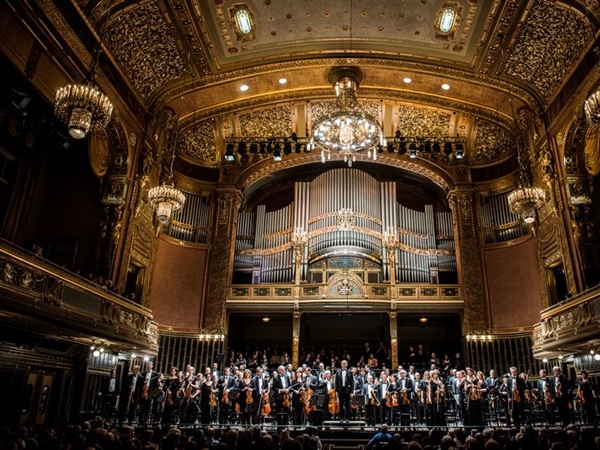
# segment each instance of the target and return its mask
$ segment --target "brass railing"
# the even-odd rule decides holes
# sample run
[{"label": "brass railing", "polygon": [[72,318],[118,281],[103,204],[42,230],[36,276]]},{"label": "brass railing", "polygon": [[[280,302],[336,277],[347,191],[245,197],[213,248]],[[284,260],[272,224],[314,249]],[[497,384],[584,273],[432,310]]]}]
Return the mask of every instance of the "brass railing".
[{"label": "brass railing", "polygon": [[79,337],[91,335],[98,339],[104,339],[115,345],[114,350],[137,348],[138,352],[157,353],[158,329],[150,310],[101,287],[74,273],[5,241],[0,240],[0,297],[2,301],[3,310],[14,314],[15,319],[11,319],[12,314],[4,314],[3,321],[18,320],[19,315],[29,317],[32,327],[37,327],[40,333],[58,333],[62,336],[72,336],[75,341]]}]

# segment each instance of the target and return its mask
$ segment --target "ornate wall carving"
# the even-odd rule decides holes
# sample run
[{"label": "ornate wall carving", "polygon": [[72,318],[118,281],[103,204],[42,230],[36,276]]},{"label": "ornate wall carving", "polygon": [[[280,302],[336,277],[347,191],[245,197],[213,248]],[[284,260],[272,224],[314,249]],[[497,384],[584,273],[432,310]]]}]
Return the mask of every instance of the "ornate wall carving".
[{"label": "ornate wall carving", "polygon": [[470,156],[470,162],[476,165],[480,165],[487,164],[505,157],[512,153],[516,150],[516,143],[514,137],[509,134],[506,130],[501,127],[486,120],[478,119],[476,123],[476,131],[475,144],[472,152]]},{"label": "ornate wall carving", "polygon": [[290,105],[280,105],[268,109],[256,111],[250,111],[238,114],[239,124],[242,136],[266,137],[271,136],[291,136],[292,132],[292,122],[291,109]]},{"label": "ornate wall carving", "polygon": [[400,130],[403,136],[449,136],[451,114],[447,112],[432,108],[427,108],[406,104],[398,104],[395,120],[396,129]]},{"label": "ornate wall carving", "polygon": [[180,137],[178,141],[177,149],[184,154],[191,157],[195,160],[205,164],[214,165],[218,164],[215,134],[214,123],[211,119],[199,123],[190,129],[185,130]]}]

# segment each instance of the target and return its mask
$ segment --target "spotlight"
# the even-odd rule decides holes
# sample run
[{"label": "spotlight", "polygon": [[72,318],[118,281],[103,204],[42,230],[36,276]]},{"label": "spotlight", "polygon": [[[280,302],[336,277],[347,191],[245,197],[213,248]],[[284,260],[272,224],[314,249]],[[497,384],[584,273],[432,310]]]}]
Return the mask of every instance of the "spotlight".
[{"label": "spotlight", "polygon": [[404,138],[400,138],[399,150],[399,154],[402,155],[406,153],[407,149],[407,144]]},{"label": "spotlight", "polygon": [[245,141],[241,141],[238,145],[238,153],[241,155],[245,155],[247,151],[247,145]]},{"label": "spotlight", "polygon": [[260,145],[260,153],[264,154],[267,153],[267,146],[266,142],[261,142]]},{"label": "spotlight", "polygon": [[95,357],[99,357],[100,355],[100,351],[98,350],[94,350],[93,352],[93,356]]},{"label": "spotlight", "polygon": [[431,143],[430,141],[426,141],[423,146],[423,151],[426,153],[430,153],[432,149]]},{"label": "spotlight", "polygon": [[398,139],[402,138],[401,137],[401,132],[398,128],[398,130],[396,130],[395,134],[395,138]]},{"label": "spotlight", "polygon": [[456,158],[459,159],[463,159],[464,157],[464,147],[462,143],[457,143],[456,146]]},{"label": "spotlight", "polygon": [[594,360],[596,361],[600,361],[600,354],[598,353],[597,352],[594,356]]},{"label": "spotlight", "polygon": [[291,154],[292,150],[292,146],[290,141],[286,139],[284,140],[283,149],[283,153],[287,155]]},{"label": "spotlight", "polygon": [[292,133],[291,137],[292,141],[297,142],[298,138],[297,134],[296,132],[292,132]]},{"label": "spotlight", "polygon": [[389,153],[393,153],[394,151],[393,142],[389,141],[387,143],[387,152]]},{"label": "spotlight", "polygon": [[441,150],[441,148],[440,143],[436,141],[436,142],[433,143],[432,150],[434,154],[439,154]]},{"label": "spotlight", "polygon": [[226,147],[225,160],[229,162],[233,162],[235,160],[234,151],[234,144],[232,143],[228,143]]},{"label": "spotlight", "polygon": [[444,152],[446,155],[450,155],[452,152],[452,144],[450,141],[446,141],[444,144]]},{"label": "spotlight", "polygon": [[383,145],[379,144],[378,144],[377,148],[377,152],[379,153],[383,153]]},{"label": "spotlight", "polygon": [[258,152],[258,144],[255,142],[253,142],[250,144],[249,151],[251,154],[257,154]]},{"label": "spotlight", "polygon": [[270,317],[269,319],[268,315],[266,315],[262,317],[262,320],[264,323],[268,323],[270,321]]},{"label": "spotlight", "polygon": [[413,159],[417,157],[417,148],[415,143],[413,141],[409,146],[409,158]]},{"label": "spotlight", "polygon": [[270,140],[266,148],[267,153],[273,153],[274,149],[273,142],[271,141]]},{"label": "spotlight", "polygon": [[[273,157],[274,161],[281,161],[282,159],[281,149],[277,146],[273,153]],[[271,145],[270,143],[269,145]]]}]

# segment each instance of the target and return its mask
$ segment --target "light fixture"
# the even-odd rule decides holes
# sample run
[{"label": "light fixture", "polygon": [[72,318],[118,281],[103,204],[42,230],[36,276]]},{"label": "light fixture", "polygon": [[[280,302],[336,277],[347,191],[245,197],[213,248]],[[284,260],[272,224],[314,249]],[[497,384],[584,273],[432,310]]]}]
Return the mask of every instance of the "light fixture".
[{"label": "light fixture", "polygon": [[95,357],[99,357],[100,355],[100,351],[98,350],[94,350],[93,352],[93,356]]},{"label": "light fixture", "polygon": [[232,143],[228,143],[226,147],[225,158],[225,160],[229,162],[233,162],[235,160],[234,149],[234,144]]},{"label": "light fixture", "polygon": [[543,358],[542,361],[544,363],[548,363],[548,358]]},{"label": "light fixture", "polygon": [[600,361],[600,353],[596,353],[594,356],[594,360],[596,361]]},{"label": "light fixture", "polygon": [[564,358],[562,354],[559,354],[558,357],[559,360],[562,360]]},{"label": "light fixture", "polygon": [[463,159],[464,157],[464,145],[461,143],[457,143],[455,147],[456,147],[456,155],[455,153],[456,159]]},{"label": "light fixture", "polygon": [[412,82],[412,79],[409,77],[404,77],[403,79],[404,83],[408,84]]},{"label": "light fixture", "polygon": [[137,357],[136,353],[132,353],[131,356],[132,359],[138,358]]},{"label": "light fixture", "polygon": [[113,104],[105,94],[100,91],[96,81],[96,70],[102,50],[101,45],[106,27],[110,17],[111,3],[107,10],[107,19],[100,35],[97,47],[93,51],[94,55],[89,70],[82,83],[78,84],[69,84],[58,89],[55,96],[54,113],[57,118],[67,125],[69,134],[75,139],[82,139],[86,137],[89,131],[99,131],[105,128],[111,120],[113,109]]},{"label": "light fixture", "polygon": [[148,193],[148,201],[152,208],[156,210],[156,216],[158,221],[163,225],[167,225],[173,213],[182,209],[185,203],[185,195],[179,190],[174,187],[173,181],[173,167],[175,156],[175,152],[177,141],[179,124],[177,129],[173,143],[173,148],[169,171],[166,176],[166,180],[162,185],[151,188]]},{"label": "light fixture", "polygon": [[268,315],[264,315],[262,318],[262,320],[265,324],[266,323],[270,322],[270,319]]},{"label": "light fixture", "polygon": [[427,323],[428,319],[427,317],[423,316],[419,319],[420,322],[424,324]]},{"label": "light fixture", "polygon": [[[544,205],[545,201],[545,191],[538,187],[531,186],[528,174],[528,167],[525,162],[526,158],[522,158],[521,154],[523,150],[519,144],[517,151],[517,155],[519,175],[519,183],[518,188],[509,193],[508,198],[509,207],[512,212],[520,216],[527,225],[535,222],[536,215],[536,211]],[[511,107],[512,109],[512,100]]]},{"label": "light fixture", "polygon": [[328,79],[333,85],[336,96],[336,111],[316,124],[313,130],[314,143],[322,149],[322,161],[330,160],[332,155],[336,158],[342,158],[350,167],[355,160],[357,152],[368,151],[367,157],[376,160],[376,151],[371,151],[377,144],[384,145],[381,130],[376,120],[359,109],[356,93],[363,74],[358,67],[337,67],[330,71]]},{"label": "light fixture", "polygon": [[446,83],[443,83],[441,86],[442,89],[444,90],[448,90],[450,89],[450,85]]},{"label": "light fixture", "polygon": [[283,85],[287,84],[288,81],[287,78],[283,77],[278,80],[279,84]]},{"label": "light fixture", "polygon": [[242,84],[239,88],[240,91],[245,92],[249,90],[249,86],[245,84]]}]

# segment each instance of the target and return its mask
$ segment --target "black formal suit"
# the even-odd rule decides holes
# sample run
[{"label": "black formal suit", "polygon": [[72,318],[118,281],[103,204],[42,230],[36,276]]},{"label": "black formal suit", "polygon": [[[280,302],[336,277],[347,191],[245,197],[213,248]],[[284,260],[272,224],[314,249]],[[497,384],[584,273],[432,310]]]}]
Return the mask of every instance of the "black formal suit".
[{"label": "black formal suit", "polygon": [[269,386],[266,380],[261,376],[254,376],[252,379],[253,393],[253,397],[254,401],[253,406],[253,424],[259,424],[261,405],[262,407],[262,394],[269,391]]},{"label": "black formal suit", "polygon": [[100,393],[100,397],[102,412],[106,417],[111,417],[114,412],[115,405],[118,397],[120,393],[120,386],[119,379],[115,376],[110,378],[110,376],[102,381]]},{"label": "black formal suit", "polygon": [[149,418],[149,413],[150,415],[152,401],[158,389],[159,384],[158,381],[158,373],[153,370],[148,370],[143,373],[142,378],[143,382],[142,387],[141,396],[139,400],[139,424],[146,424]]},{"label": "black formal suit", "polygon": [[[397,383],[398,399],[399,403],[400,417],[400,421],[402,426],[410,426],[411,410],[412,398],[414,391],[414,383],[412,379],[407,376],[406,378],[400,378]],[[405,401],[405,398],[408,398],[408,401]]]},{"label": "black formal suit", "polygon": [[554,425],[554,406],[552,398],[551,388],[550,383],[550,379],[546,377],[538,379],[536,385],[537,394],[541,404],[545,419],[546,419],[547,425],[552,426]]},{"label": "black formal suit", "polygon": [[272,387],[273,403],[275,408],[277,412],[284,413],[289,413],[289,407],[284,407],[283,402],[284,398],[284,394],[287,390],[288,395],[291,384],[291,379],[285,374],[278,374],[272,379]]},{"label": "black formal suit", "polygon": [[235,393],[236,383],[235,377],[230,374],[226,376],[224,374],[219,380],[219,396],[220,400],[219,419],[219,424],[225,424],[229,423],[230,418],[231,406],[233,401],[235,397]]},{"label": "black formal suit", "polygon": [[571,419],[570,415],[569,406],[572,387],[571,383],[566,376],[561,373],[558,377],[554,376],[550,378],[550,387],[553,399],[556,405],[563,427],[564,427],[571,423]]},{"label": "black formal suit", "polygon": [[131,424],[134,421],[139,403],[143,385],[143,378],[141,374],[133,375],[135,374],[130,374],[126,377],[122,387],[120,397],[121,398],[120,405],[120,418],[121,422],[126,416]]},{"label": "black formal suit", "polygon": [[[511,411],[512,413],[512,421],[514,426],[520,427],[524,414],[524,392],[526,388],[526,382],[519,376],[514,377],[510,376],[508,380],[508,397],[507,420],[507,426],[510,426],[511,418]],[[516,401],[517,398],[520,401]]]},{"label": "black formal suit", "polygon": [[340,420],[349,420],[351,413],[351,408],[350,401],[351,397],[354,393],[354,378],[350,370],[348,368],[344,369],[339,369],[336,373],[335,386],[339,401],[340,413]]}]

